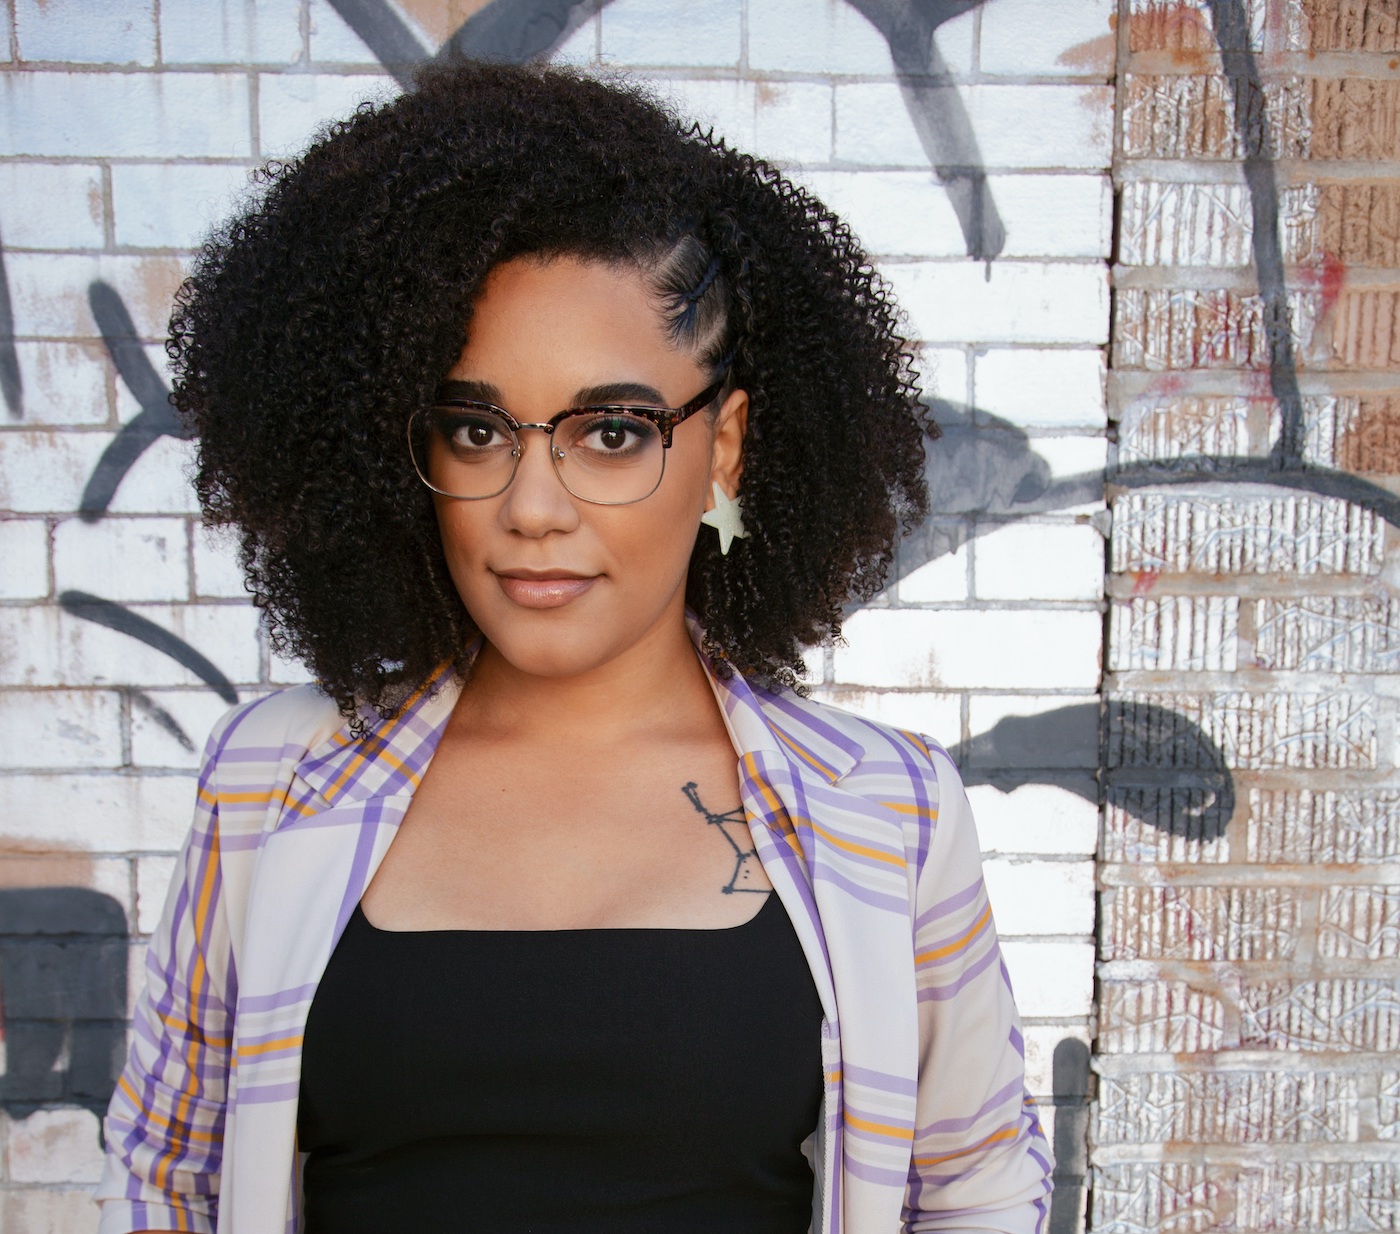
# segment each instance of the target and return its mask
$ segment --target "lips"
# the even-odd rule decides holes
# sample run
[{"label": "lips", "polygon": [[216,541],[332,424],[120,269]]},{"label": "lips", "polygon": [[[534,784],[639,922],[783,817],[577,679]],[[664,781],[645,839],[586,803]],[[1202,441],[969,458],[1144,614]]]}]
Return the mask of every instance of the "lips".
[{"label": "lips", "polygon": [[563,571],[510,570],[493,572],[504,594],[513,602],[523,607],[537,609],[555,608],[568,604],[589,590],[597,580],[597,576],[585,576]]}]

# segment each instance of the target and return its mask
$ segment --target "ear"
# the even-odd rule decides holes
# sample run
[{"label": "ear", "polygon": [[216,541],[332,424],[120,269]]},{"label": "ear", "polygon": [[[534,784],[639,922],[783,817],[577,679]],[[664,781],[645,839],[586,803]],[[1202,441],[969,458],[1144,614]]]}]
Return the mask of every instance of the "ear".
[{"label": "ear", "polygon": [[[737,493],[743,466],[743,444],[749,406],[749,396],[745,390],[735,389],[727,397],[714,422],[711,451],[710,485],[716,483],[732,499]],[[707,510],[713,503],[713,497],[707,497]],[[713,492],[708,485],[707,492]]]}]

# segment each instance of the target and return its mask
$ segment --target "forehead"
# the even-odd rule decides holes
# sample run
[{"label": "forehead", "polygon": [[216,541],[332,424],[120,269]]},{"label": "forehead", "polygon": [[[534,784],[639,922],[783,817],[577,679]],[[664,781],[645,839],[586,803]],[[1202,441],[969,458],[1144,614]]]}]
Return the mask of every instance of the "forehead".
[{"label": "forehead", "polygon": [[645,383],[674,398],[689,397],[701,368],[673,343],[656,298],[642,271],[634,266],[564,257],[543,260],[526,257],[504,262],[491,271],[474,301],[464,349],[447,377],[492,384],[515,405],[566,406],[579,389],[612,383]]}]

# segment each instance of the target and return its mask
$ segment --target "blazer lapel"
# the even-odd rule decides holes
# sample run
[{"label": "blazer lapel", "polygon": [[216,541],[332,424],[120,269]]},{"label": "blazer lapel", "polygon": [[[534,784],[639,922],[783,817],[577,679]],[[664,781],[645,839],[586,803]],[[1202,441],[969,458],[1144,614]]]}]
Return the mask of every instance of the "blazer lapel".
[{"label": "blazer lapel", "polygon": [[807,951],[829,1021],[838,1025],[841,1054],[840,1193],[846,1234],[872,1234],[898,1228],[912,1150],[917,1085],[918,1041],[909,877],[901,828],[891,825],[890,809],[842,785],[866,754],[853,735],[861,721],[846,722],[793,696],[754,690],[737,676],[714,684],[740,757],[741,789],[757,847]]},{"label": "blazer lapel", "polygon": [[238,1232],[282,1229],[296,1200],[287,1163],[296,1160],[295,1132],[303,1034],[313,995],[347,921],[385,855],[435,749],[458,694],[450,676],[442,673],[399,714],[358,740],[343,728],[297,764],[296,776],[316,791],[312,809],[287,815],[264,837],[250,887],[240,973],[234,1048],[231,1132],[225,1147],[225,1177],[230,1181],[221,1198],[220,1229]]}]

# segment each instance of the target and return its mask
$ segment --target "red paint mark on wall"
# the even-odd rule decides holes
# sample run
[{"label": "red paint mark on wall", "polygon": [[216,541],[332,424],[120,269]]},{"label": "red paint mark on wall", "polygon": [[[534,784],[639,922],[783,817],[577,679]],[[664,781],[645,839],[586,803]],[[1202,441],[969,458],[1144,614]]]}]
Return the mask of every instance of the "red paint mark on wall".
[{"label": "red paint mark on wall", "polygon": [[1320,261],[1307,277],[1314,281],[1322,294],[1321,313],[1326,314],[1336,303],[1345,285],[1347,276],[1347,268],[1342,259],[1332,252],[1323,252]]},{"label": "red paint mark on wall", "polygon": [[1134,597],[1146,595],[1153,590],[1162,573],[1160,569],[1148,569],[1130,572],[1133,580],[1132,593]]}]

